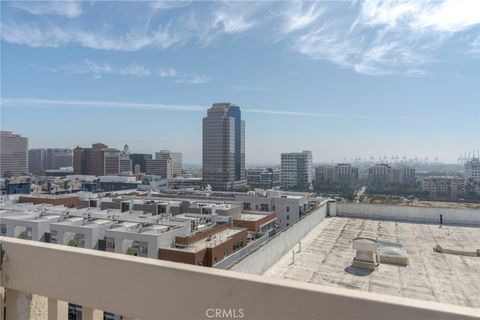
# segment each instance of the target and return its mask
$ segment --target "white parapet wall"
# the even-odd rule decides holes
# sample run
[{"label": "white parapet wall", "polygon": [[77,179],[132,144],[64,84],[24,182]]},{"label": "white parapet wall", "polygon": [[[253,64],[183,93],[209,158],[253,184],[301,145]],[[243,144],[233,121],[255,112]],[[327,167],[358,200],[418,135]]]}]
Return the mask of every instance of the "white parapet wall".
[{"label": "white parapet wall", "polygon": [[[3,256],[0,274],[0,286],[7,289],[6,300],[7,320],[29,319],[28,295],[37,294],[56,301],[63,301],[81,305],[87,319],[100,319],[103,310],[132,319],[231,319],[236,318],[274,320],[301,319],[344,319],[373,320],[388,319],[392,320],[409,319],[463,320],[478,319],[478,309],[404,298],[340,288],[322,286],[280,279],[274,279],[248,274],[113,253],[12,238],[0,237],[0,250]],[[61,319],[51,313],[49,319]]]},{"label": "white parapet wall", "polygon": [[324,200],[317,208],[289,227],[276,235],[257,249],[229,268],[229,270],[241,272],[261,275],[267,270],[290,250],[297,246],[300,241],[327,216],[328,204],[327,206],[328,201]]},{"label": "white parapet wall", "polygon": [[459,225],[480,226],[480,209],[460,208],[430,207],[394,205],[374,204],[352,203],[339,203],[336,204],[337,215],[341,216],[393,220],[418,222],[433,223],[440,223],[440,214],[443,219],[443,224]]}]

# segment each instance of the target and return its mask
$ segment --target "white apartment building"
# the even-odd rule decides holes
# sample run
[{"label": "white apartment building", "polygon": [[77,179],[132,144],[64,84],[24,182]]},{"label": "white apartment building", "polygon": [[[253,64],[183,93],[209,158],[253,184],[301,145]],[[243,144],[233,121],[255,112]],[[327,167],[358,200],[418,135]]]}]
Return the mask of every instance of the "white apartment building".
[{"label": "white apartment building", "polygon": [[465,194],[465,180],[463,177],[441,176],[430,176],[432,177],[427,177],[423,180],[422,189],[423,191],[427,192],[430,197],[450,198],[454,198]]},{"label": "white apartment building", "polygon": [[295,190],[310,190],[312,186],[313,176],[313,170],[312,155],[311,151],[301,151],[303,152],[285,153],[281,153],[281,181],[282,187],[286,190],[290,189]]},{"label": "white apartment building", "polygon": [[480,158],[473,158],[471,159],[465,163],[465,176],[467,180],[472,179],[474,180],[472,181],[480,182]]},{"label": "white apartment building", "polygon": [[264,195],[258,194],[237,194],[234,201],[243,202],[243,210],[248,211],[275,212],[277,216],[277,222],[279,230],[281,230],[297,222],[305,214],[310,210],[310,198],[308,194],[289,194],[282,192],[268,192]]}]

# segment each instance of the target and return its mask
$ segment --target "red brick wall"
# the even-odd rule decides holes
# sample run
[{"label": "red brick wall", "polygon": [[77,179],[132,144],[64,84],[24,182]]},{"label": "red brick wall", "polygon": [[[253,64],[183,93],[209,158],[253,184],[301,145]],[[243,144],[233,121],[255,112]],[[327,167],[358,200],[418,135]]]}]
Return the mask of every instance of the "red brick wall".
[{"label": "red brick wall", "polygon": [[75,208],[79,206],[79,197],[77,196],[68,197],[54,198],[32,197],[34,196],[20,196],[19,198],[19,202],[22,203],[44,204],[61,205],[63,205],[67,207]]},{"label": "red brick wall", "polygon": [[252,232],[256,232],[259,228],[261,226],[275,219],[276,217],[276,213],[271,213],[260,219],[256,221],[242,220],[233,220],[233,226],[236,227],[241,228],[245,228],[249,231]]}]

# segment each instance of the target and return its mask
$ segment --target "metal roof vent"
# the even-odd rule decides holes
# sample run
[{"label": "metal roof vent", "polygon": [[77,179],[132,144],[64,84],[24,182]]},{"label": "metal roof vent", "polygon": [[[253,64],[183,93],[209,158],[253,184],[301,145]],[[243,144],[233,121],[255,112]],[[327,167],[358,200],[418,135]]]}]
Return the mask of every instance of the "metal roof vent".
[{"label": "metal roof vent", "polygon": [[356,255],[353,260],[352,267],[360,268],[361,269],[374,270],[379,266],[378,252],[379,248],[376,240],[369,238],[358,237],[353,240],[353,248],[357,250]]}]

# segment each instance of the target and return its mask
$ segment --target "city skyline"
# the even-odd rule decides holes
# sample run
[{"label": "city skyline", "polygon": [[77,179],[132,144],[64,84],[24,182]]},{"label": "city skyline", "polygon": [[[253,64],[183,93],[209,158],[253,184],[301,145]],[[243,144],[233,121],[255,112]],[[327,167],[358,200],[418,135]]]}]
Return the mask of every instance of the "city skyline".
[{"label": "city skyline", "polygon": [[[342,162],[356,157],[367,158],[387,155],[439,159],[443,162],[456,163],[459,155],[480,146],[480,103],[478,62],[479,50],[477,2],[458,2],[452,11],[452,1],[431,3],[374,3],[369,2],[341,3],[185,3],[146,2],[138,3],[89,3],[67,2],[53,6],[49,3],[2,2],[2,58],[1,128],[29,137],[29,148],[52,147],[67,148],[101,142],[120,150],[126,141],[136,153],[153,153],[162,149],[183,151],[185,163],[201,164],[201,119],[213,102],[228,101],[241,106],[246,126],[246,164],[279,164],[281,152],[312,150],[314,162]],[[135,13],[128,22],[120,17]]]}]

